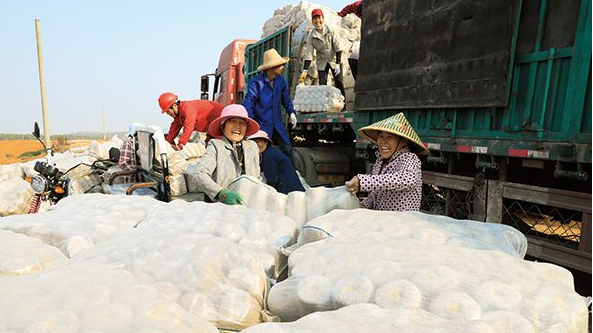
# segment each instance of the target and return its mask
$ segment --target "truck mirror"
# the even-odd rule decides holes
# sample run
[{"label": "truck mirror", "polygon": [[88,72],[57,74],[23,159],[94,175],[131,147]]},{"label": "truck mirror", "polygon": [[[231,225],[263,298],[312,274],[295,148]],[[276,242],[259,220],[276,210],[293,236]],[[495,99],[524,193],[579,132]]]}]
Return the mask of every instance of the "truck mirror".
[{"label": "truck mirror", "polygon": [[201,91],[202,93],[206,92],[206,94],[209,90],[209,78],[207,75],[203,75],[202,77],[201,75]]},{"label": "truck mirror", "polygon": [[34,129],[33,133],[32,133],[35,138],[39,139],[40,137],[40,130],[39,126],[37,122],[35,122],[34,125]]}]

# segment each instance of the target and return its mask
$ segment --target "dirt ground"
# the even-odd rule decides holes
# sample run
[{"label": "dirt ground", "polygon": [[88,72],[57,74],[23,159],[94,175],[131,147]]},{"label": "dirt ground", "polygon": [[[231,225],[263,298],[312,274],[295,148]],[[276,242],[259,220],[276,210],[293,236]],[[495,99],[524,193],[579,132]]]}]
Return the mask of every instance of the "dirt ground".
[{"label": "dirt ground", "polygon": [[[0,164],[8,164],[20,162],[20,163],[36,159],[42,157],[45,153],[42,144],[36,140],[0,140]],[[89,141],[69,141],[67,145],[63,147],[59,147],[55,148],[57,152],[62,152],[74,146],[88,145]]]}]

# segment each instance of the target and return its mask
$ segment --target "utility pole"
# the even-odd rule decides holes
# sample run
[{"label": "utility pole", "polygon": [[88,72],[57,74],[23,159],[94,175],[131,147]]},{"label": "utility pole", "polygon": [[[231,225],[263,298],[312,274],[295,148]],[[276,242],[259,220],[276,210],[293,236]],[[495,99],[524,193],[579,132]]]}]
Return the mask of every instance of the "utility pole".
[{"label": "utility pole", "polygon": [[106,140],[106,136],[105,119],[105,111],[103,106],[102,109],[102,116],[103,132],[103,140]]},{"label": "utility pole", "polygon": [[47,150],[51,148],[50,131],[49,126],[49,122],[46,105],[45,83],[44,80],[44,72],[42,50],[41,40],[40,25],[39,19],[35,19],[36,36],[38,59],[39,77],[40,81],[41,101],[42,111],[43,125],[44,139]]}]

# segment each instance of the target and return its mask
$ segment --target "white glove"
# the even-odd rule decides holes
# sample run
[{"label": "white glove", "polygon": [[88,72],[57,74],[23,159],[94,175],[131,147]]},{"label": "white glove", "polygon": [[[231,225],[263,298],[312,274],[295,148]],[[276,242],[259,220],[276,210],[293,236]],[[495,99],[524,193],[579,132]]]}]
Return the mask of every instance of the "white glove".
[{"label": "white glove", "polygon": [[339,76],[339,75],[341,71],[340,67],[342,66],[339,64],[337,64],[334,68],[334,76]]},{"label": "white glove", "polygon": [[295,113],[291,113],[290,116],[290,122],[292,125],[292,129],[294,130],[297,124],[297,119]]}]

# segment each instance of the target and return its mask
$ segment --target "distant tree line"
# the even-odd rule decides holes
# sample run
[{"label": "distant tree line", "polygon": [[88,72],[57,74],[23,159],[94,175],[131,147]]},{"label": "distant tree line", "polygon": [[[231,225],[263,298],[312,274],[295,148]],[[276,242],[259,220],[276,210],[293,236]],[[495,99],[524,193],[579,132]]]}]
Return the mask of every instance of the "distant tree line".
[{"label": "distant tree line", "polygon": [[[62,134],[58,134],[52,135],[52,140],[60,138],[68,140],[99,140],[103,139],[103,133],[93,132],[74,132],[76,133]],[[31,134],[14,134],[0,133],[0,140],[35,140],[34,136]],[[121,138],[125,137],[126,134],[122,132],[106,132],[106,139],[108,140],[115,135]]]}]

